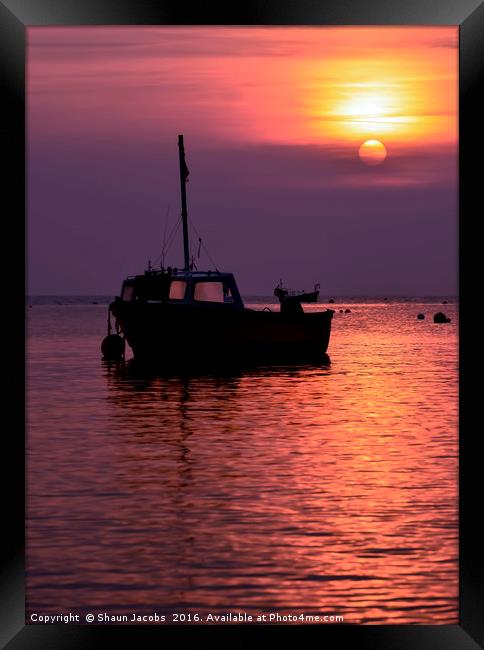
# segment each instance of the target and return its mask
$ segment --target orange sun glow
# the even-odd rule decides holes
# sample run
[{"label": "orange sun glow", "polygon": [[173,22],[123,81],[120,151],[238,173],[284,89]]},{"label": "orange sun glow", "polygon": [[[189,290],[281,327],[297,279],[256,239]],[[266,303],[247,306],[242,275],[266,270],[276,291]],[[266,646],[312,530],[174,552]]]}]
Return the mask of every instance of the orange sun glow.
[{"label": "orange sun glow", "polygon": [[385,145],[379,141],[374,139],[363,142],[359,148],[359,157],[362,162],[368,165],[373,166],[383,163],[387,156],[387,151]]}]

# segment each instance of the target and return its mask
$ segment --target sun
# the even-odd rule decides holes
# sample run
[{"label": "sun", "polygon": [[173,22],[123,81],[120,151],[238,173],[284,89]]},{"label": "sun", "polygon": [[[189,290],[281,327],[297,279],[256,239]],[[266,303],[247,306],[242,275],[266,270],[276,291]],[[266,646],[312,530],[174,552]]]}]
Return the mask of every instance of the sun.
[{"label": "sun", "polygon": [[387,151],[385,145],[378,140],[371,139],[362,143],[358,152],[360,160],[367,165],[374,166],[383,163],[387,156]]}]

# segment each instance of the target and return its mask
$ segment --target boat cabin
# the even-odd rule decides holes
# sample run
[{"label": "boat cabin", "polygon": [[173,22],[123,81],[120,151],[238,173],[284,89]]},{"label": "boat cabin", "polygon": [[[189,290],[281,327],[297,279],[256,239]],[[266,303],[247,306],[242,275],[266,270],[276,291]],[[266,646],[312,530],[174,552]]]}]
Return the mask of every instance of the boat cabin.
[{"label": "boat cabin", "polygon": [[237,286],[233,274],[207,271],[189,271],[173,269],[162,270],[148,270],[142,275],[128,277],[123,283],[120,299],[124,302],[132,302],[186,304],[197,306],[220,305],[235,308],[245,308]]}]

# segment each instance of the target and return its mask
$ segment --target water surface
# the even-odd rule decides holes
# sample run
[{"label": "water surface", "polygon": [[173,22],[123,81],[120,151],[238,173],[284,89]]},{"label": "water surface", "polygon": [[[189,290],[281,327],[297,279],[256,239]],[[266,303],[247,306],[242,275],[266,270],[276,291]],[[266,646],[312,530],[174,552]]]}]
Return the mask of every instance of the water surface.
[{"label": "water surface", "polygon": [[[228,611],[341,614],[348,623],[456,624],[458,620],[457,401],[457,305],[439,300],[381,301],[356,299],[336,302],[327,365],[245,368],[222,372],[168,373],[140,371],[131,361],[111,366],[100,359],[100,342],[106,331],[106,304],[79,303],[75,299],[41,300],[28,309],[27,391],[27,617],[33,612],[64,613],[220,613]],[[452,319],[450,324],[434,325],[432,315],[441,309]],[[326,304],[306,305],[305,310],[324,309]],[[418,312],[427,314],[424,321],[415,319]]]}]

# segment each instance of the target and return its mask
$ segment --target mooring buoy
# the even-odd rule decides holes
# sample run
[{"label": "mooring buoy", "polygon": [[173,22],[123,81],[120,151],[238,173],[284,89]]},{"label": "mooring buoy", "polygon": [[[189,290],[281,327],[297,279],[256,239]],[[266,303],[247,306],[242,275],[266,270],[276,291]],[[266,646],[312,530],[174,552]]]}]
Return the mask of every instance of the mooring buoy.
[{"label": "mooring buoy", "polygon": [[103,340],[101,346],[101,350],[105,359],[112,361],[118,361],[124,356],[125,348],[125,340],[120,336],[116,334],[108,334]]},{"label": "mooring buoy", "polygon": [[346,308],[344,313],[351,313],[351,310],[348,308]]},{"label": "mooring buoy", "polygon": [[434,323],[448,323],[450,322],[450,318],[449,318],[442,312],[437,312],[434,316]]},{"label": "mooring buoy", "polygon": [[419,313],[417,316],[417,319],[422,320],[426,319],[425,318],[425,315],[423,313]]}]

